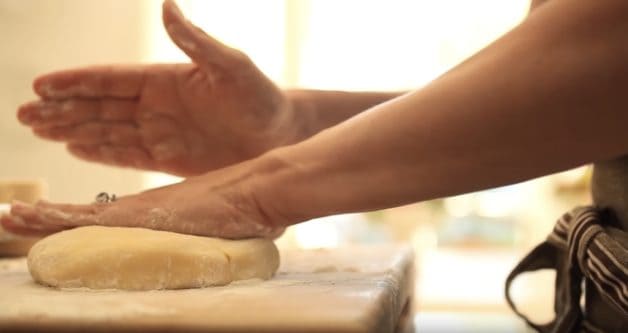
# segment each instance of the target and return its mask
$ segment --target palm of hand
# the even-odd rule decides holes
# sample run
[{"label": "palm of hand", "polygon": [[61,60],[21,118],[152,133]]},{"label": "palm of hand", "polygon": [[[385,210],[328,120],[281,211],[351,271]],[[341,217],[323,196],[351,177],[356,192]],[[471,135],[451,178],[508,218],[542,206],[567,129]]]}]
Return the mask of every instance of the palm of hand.
[{"label": "palm of hand", "polygon": [[194,175],[241,161],[255,156],[275,145],[278,139],[276,130],[280,127],[287,108],[277,88],[252,66],[237,70],[221,73],[216,70],[210,76],[195,65],[166,68],[147,75],[146,86],[139,100],[136,122],[142,145],[154,164],[151,168],[182,175]]},{"label": "palm of hand", "polygon": [[145,84],[141,94],[135,119],[142,149],[147,153],[149,163],[144,168],[163,171],[185,176],[198,174],[244,160],[255,156],[267,150],[280,140],[276,130],[280,128],[288,109],[278,89],[269,81],[252,65],[230,70],[214,69],[210,75],[195,65],[186,65],[158,67],[147,73]]},{"label": "palm of hand", "polygon": [[65,142],[70,152],[85,160],[125,167],[162,171],[186,177],[196,175],[254,157],[273,147],[290,141],[288,121],[292,119],[291,110],[282,93],[244,54],[221,44],[184,19],[176,9],[167,2],[164,9],[164,22],[172,38],[195,62],[190,64],[91,67],[48,74],[35,81],[35,89],[43,100],[26,104],[19,109],[18,117],[40,137]]},{"label": "palm of hand", "polygon": [[195,65],[158,68],[147,74],[146,83],[139,100],[137,114],[135,120],[142,147],[153,164],[149,168],[181,175],[194,175],[241,161],[255,156],[275,145],[278,139],[276,130],[281,127],[287,108],[279,90],[251,65],[240,70],[224,71],[214,70],[211,76]]}]

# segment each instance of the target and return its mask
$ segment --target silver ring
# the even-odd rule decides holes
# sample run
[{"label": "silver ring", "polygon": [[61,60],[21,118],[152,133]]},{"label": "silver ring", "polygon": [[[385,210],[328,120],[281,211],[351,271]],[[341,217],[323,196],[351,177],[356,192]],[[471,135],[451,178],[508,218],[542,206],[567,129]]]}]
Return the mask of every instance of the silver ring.
[{"label": "silver ring", "polygon": [[110,194],[106,192],[100,192],[95,198],[95,202],[98,203],[110,203],[116,201],[116,199],[117,199],[115,194]]}]

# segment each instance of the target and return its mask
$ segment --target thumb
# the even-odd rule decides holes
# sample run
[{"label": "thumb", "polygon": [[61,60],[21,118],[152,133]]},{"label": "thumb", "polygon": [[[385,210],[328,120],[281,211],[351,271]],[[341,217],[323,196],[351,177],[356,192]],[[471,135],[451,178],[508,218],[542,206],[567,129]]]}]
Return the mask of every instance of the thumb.
[{"label": "thumb", "polygon": [[212,69],[215,65],[220,65],[224,66],[246,57],[240,52],[223,44],[200,29],[185,18],[176,4],[173,0],[166,0],[163,4],[163,23],[172,41],[191,58],[194,63],[205,69]]}]

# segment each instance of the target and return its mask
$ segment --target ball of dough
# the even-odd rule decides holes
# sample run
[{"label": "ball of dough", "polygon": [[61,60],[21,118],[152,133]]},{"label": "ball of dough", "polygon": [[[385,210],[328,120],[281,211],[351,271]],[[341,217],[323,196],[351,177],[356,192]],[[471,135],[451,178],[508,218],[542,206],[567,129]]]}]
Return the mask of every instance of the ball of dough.
[{"label": "ball of dough", "polygon": [[272,240],[262,239],[230,240],[187,235],[141,228],[87,226],[69,230],[54,234],[41,240],[34,245],[28,255],[28,266],[31,275],[36,282],[46,285],[63,288],[121,289],[132,290],[176,289],[224,285],[236,280],[256,278],[267,279],[273,276],[279,265],[279,254]]}]

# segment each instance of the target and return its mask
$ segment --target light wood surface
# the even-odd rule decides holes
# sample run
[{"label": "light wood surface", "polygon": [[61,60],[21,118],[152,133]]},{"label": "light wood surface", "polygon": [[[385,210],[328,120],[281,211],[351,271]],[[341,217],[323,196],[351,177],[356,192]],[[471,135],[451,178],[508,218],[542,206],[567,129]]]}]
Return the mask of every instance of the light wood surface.
[{"label": "light wood surface", "polygon": [[281,266],[275,277],[268,281],[249,280],[222,287],[183,290],[136,292],[108,290],[102,291],[84,290],[58,290],[38,285],[33,282],[27,270],[25,259],[0,259],[0,332],[13,331],[35,331],[146,332],[381,332],[405,331],[411,328],[412,301],[414,279],[413,252],[407,247],[387,246],[308,250],[281,251]]}]

